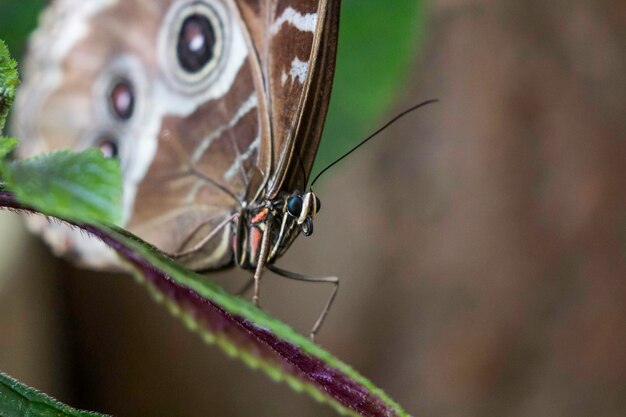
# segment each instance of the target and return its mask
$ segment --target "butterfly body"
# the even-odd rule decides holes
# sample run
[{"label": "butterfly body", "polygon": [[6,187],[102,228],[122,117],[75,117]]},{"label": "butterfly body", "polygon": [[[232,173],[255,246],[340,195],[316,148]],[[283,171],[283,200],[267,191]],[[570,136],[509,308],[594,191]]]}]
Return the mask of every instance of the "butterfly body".
[{"label": "butterfly body", "polygon": [[[283,255],[301,231],[307,236],[311,235],[313,231],[312,220],[319,210],[319,201],[311,191],[302,195],[298,193],[281,196],[275,200],[267,200],[258,205],[243,208],[235,217],[234,224],[236,231],[233,236],[233,252],[235,256],[235,261],[241,268],[253,270],[258,266],[262,251],[264,233],[267,233],[267,251],[264,257],[264,262],[271,264]],[[301,201],[300,205],[294,209],[289,203],[296,200]]]}]

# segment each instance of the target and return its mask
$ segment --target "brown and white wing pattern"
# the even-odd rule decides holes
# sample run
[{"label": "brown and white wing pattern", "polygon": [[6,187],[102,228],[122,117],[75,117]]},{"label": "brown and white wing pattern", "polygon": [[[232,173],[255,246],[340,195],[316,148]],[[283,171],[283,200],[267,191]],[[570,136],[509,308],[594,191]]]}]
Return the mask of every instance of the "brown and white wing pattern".
[{"label": "brown and white wing pattern", "polygon": [[[24,74],[24,82],[18,94],[13,127],[24,141],[19,151],[24,157],[56,149],[99,147],[108,155],[119,157],[124,179],[124,227],[164,251],[177,256],[188,266],[195,269],[214,269],[233,263],[233,219],[244,207],[275,199],[281,191],[303,190],[317,150],[328,105],[336,50],[340,0],[53,0],[48,7],[32,40]],[[100,243],[86,242],[82,236],[59,227],[39,224],[38,228],[59,252],[71,253],[79,261],[101,267],[115,262]]]},{"label": "brown and white wing pattern", "polygon": [[272,174],[267,187],[267,198],[274,198],[280,190],[292,191],[298,189],[303,190],[305,186],[301,165],[309,175],[321,136],[328,105],[335,64],[340,0],[237,0],[243,17],[250,32],[264,77],[264,87],[267,92],[268,107],[270,111],[271,136],[262,152],[266,149],[271,153],[272,165]]},{"label": "brown and white wing pattern", "polygon": [[[33,37],[23,85],[19,93],[14,127],[24,140],[20,155],[30,156],[43,151],[67,148],[78,149],[98,145],[106,152],[119,156],[123,170],[125,223],[131,231],[170,254],[190,252],[184,261],[194,269],[215,268],[232,262],[230,217],[236,212],[245,196],[251,173],[259,170],[269,172],[269,159],[260,157],[261,136],[269,136],[269,124],[257,58],[250,48],[251,42],[238,10],[231,0],[57,0],[50,5],[42,19],[42,26]],[[84,241],[77,245],[77,236],[47,231],[59,251],[74,251],[76,256],[91,264],[106,264],[93,249],[85,251]]]}]

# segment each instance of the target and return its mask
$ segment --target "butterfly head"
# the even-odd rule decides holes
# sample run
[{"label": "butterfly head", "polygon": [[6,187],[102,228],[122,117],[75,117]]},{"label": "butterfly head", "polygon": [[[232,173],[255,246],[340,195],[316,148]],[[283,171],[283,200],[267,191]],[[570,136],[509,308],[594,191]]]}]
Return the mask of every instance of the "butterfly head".
[{"label": "butterfly head", "polygon": [[287,205],[287,214],[296,220],[297,224],[301,226],[303,234],[306,236],[310,236],[313,232],[313,220],[315,216],[319,211],[321,207],[321,203],[318,197],[311,191],[301,194],[294,194],[287,198],[286,207]]}]

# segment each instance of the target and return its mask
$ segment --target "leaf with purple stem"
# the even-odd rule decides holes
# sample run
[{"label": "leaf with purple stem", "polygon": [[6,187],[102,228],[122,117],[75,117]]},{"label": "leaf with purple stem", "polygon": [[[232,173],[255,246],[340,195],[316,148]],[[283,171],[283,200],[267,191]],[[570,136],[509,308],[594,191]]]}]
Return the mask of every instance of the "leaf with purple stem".
[{"label": "leaf with purple stem", "polygon": [[[203,276],[185,269],[137,238],[125,232],[105,226],[71,223],[103,241],[117,252],[138,280],[146,286],[153,296],[209,344],[217,344],[228,356],[237,357],[251,367],[262,370],[273,380],[285,382],[295,390],[305,392],[320,401],[326,402],[342,414],[357,416],[408,416],[406,412],[382,391],[347,365],[285,324],[246,301],[227,292]],[[31,212],[35,211],[21,204],[10,193],[0,193],[0,207]]]}]

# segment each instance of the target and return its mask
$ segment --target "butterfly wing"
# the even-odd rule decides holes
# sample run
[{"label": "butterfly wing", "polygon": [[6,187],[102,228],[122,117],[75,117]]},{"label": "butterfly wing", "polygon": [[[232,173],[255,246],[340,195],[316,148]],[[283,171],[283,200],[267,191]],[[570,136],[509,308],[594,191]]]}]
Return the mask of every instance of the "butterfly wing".
[{"label": "butterfly wing", "polygon": [[271,153],[272,169],[266,189],[266,197],[272,199],[282,190],[291,192],[297,189],[304,190],[306,179],[312,167],[321,136],[328,105],[334,72],[338,32],[340,0],[239,0],[238,4],[251,36],[264,78],[263,82],[270,111],[271,136],[263,139],[262,151]]},{"label": "butterfly wing", "polygon": [[[67,148],[77,149],[115,143],[123,170],[125,225],[133,232],[168,253],[191,252],[184,260],[191,267],[199,269],[223,266],[232,262],[229,218],[237,211],[255,172],[270,172],[269,159],[260,153],[261,136],[269,136],[269,118],[258,63],[250,48],[251,41],[237,9],[231,1],[209,0],[192,1],[182,0],[58,0],[50,5],[42,19],[42,26],[33,37],[25,71],[25,80],[18,97],[14,127],[24,140],[20,156],[29,156],[45,151]],[[179,62],[181,41],[193,46],[194,37],[185,38],[185,34],[197,35],[198,27],[208,33],[213,46],[211,68],[187,75]],[[98,250],[86,250],[87,246],[68,231],[52,231],[46,226],[45,232],[60,253],[70,251],[88,263],[109,263],[110,258],[103,262]],[[113,91],[119,80],[127,81],[132,87],[133,116],[122,120],[110,111]],[[191,24],[188,34],[181,27]]]}]

